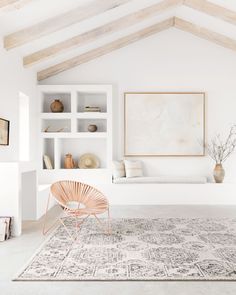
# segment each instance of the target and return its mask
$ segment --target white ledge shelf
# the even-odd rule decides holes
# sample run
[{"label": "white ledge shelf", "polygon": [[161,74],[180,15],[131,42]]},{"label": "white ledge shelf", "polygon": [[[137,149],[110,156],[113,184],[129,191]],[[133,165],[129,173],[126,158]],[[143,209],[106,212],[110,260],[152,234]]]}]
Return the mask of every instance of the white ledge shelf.
[{"label": "white ledge shelf", "polygon": [[74,118],[81,119],[107,119],[108,116],[107,113],[97,112],[92,112],[70,113],[72,112],[68,113],[65,112],[61,113],[41,113],[41,119],[70,119]]},{"label": "white ledge shelf", "polygon": [[72,117],[72,113],[41,113],[41,119],[71,119]]},{"label": "white ledge shelf", "polygon": [[63,168],[55,169],[43,169],[44,173],[45,171],[50,173],[50,172],[55,171],[68,172],[66,171],[71,172],[69,171],[76,172],[83,172],[81,173],[92,172],[90,171],[98,173],[100,172],[104,172],[108,171],[108,169],[103,167],[102,168],[90,169],[83,169],[79,168],[67,169]]},{"label": "white ledge shelf", "polygon": [[79,119],[107,119],[107,113],[103,112],[105,113],[99,112],[80,112],[82,113],[77,113],[77,116],[75,116]]},{"label": "white ledge shelf", "polygon": [[64,132],[43,132],[41,133],[43,138],[72,138],[70,139],[85,138],[91,139],[100,138],[107,138],[107,133],[105,132],[80,132],[76,133]]}]

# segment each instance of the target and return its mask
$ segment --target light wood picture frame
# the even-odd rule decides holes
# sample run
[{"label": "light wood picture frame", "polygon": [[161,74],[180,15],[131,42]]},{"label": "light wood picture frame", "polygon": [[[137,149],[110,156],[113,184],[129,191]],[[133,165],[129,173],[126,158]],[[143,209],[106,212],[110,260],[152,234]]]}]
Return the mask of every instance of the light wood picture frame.
[{"label": "light wood picture frame", "polygon": [[128,157],[137,156],[188,156],[205,156],[205,92],[126,92],[124,95],[124,155]]},{"label": "light wood picture frame", "polygon": [[0,118],[0,145],[8,146],[9,144],[9,137],[10,125],[10,121],[6,120],[7,119]]}]

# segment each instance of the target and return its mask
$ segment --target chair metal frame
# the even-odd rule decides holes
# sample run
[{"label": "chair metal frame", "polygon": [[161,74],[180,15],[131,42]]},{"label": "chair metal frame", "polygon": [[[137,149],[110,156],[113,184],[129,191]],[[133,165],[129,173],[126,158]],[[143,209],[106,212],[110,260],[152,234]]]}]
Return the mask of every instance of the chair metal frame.
[{"label": "chair metal frame", "polygon": [[[100,191],[93,187],[87,184],[79,182],[73,181],[59,181],[51,185],[46,208],[43,227],[43,234],[45,235],[59,222],[63,225],[71,239],[76,240],[81,229],[82,224],[91,216],[95,218],[99,225],[105,233],[109,234],[111,233],[110,220],[110,216],[109,203],[107,199]],[[63,210],[63,216],[60,215],[53,224],[46,229],[46,225],[47,221],[49,206],[52,197]],[[76,233],[74,237],[69,230],[64,221],[67,217],[74,217],[76,225]],[[103,213],[107,212],[107,229],[105,229],[103,224],[97,215],[103,214]],[[78,208],[69,208],[66,204],[71,201],[76,201],[78,204]],[[84,207],[80,208],[82,204]]]}]

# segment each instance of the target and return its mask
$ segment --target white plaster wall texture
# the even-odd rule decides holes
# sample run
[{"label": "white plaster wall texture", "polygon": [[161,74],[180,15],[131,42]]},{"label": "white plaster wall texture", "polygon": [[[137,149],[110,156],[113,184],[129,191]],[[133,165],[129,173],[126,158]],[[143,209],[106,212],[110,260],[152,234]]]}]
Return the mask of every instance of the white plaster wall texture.
[{"label": "white plaster wall texture", "polygon": [[25,70],[22,65],[21,57],[17,55],[14,51],[7,51],[2,48],[0,50],[0,117],[1,117],[10,121],[10,142],[9,146],[0,146],[0,162],[15,161],[19,161],[19,112],[18,114],[19,106],[18,102],[19,96],[19,92],[22,92],[30,97],[30,120],[31,124],[30,129],[30,135],[31,139],[30,144],[31,145],[30,152],[30,160],[35,159],[35,149],[37,145],[35,145],[36,136],[35,131],[35,127],[36,109],[35,105],[36,97],[36,77],[34,72],[30,70]]},{"label": "white plaster wall texture", "polygon": [[[236,71],[236,53],[232,51],[175,29],[171,29],[167,31],[135,43],[125,48],[113,52],[105,56],[45,80],[41,84],[49,84],[112,83],[114,91],[113,101],[114,145],[114,158],[119,159],[123,157],[124,151],[123,135],[124,123],[124,92],[146,92],[150,91],[171,92],[206,92],[206,134],[208,139],[219,132],[226,135],[229,130],[230,125],[236,123],[236,89],[235,85]],[[164,157],[158,157],[146,158],[142,157],[146,175],[183,175],[200,174],[211,175],[214,164],[208,157]],[[234,155],[225,163],[226,173],[226,181],[234,181],[236,177],[236,156]]]}]

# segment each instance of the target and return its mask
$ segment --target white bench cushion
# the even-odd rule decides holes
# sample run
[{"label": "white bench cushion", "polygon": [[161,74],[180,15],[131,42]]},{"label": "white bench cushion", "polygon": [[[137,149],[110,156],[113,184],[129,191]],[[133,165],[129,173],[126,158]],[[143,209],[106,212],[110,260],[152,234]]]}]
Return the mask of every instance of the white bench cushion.
[{"label": "white bench cushion", "polygon": [[113,177],[114,179],[124,177],[126,176],[125,169],[125,165],[123,161],[113,161],[112,164],[112,171]]},{"label": "white bench cushion", "polygon": [[175,176],[158,176],[154,177],[138,177],[128,178],[124,177],[115,179],[114,178],[113,183],[118,184],[122,184],[137,183],[135,184],[142,183],[207,183],[207,177],[203,176],[181,176],[183,177]]},{"label": "white bench cushion", "polygon": [[124,160],[125,165],[126,177],[127,178],[138,177],[142,177],[143,175],[142,166],[141,161],[137,160],[133,161],[134,160]]}]

